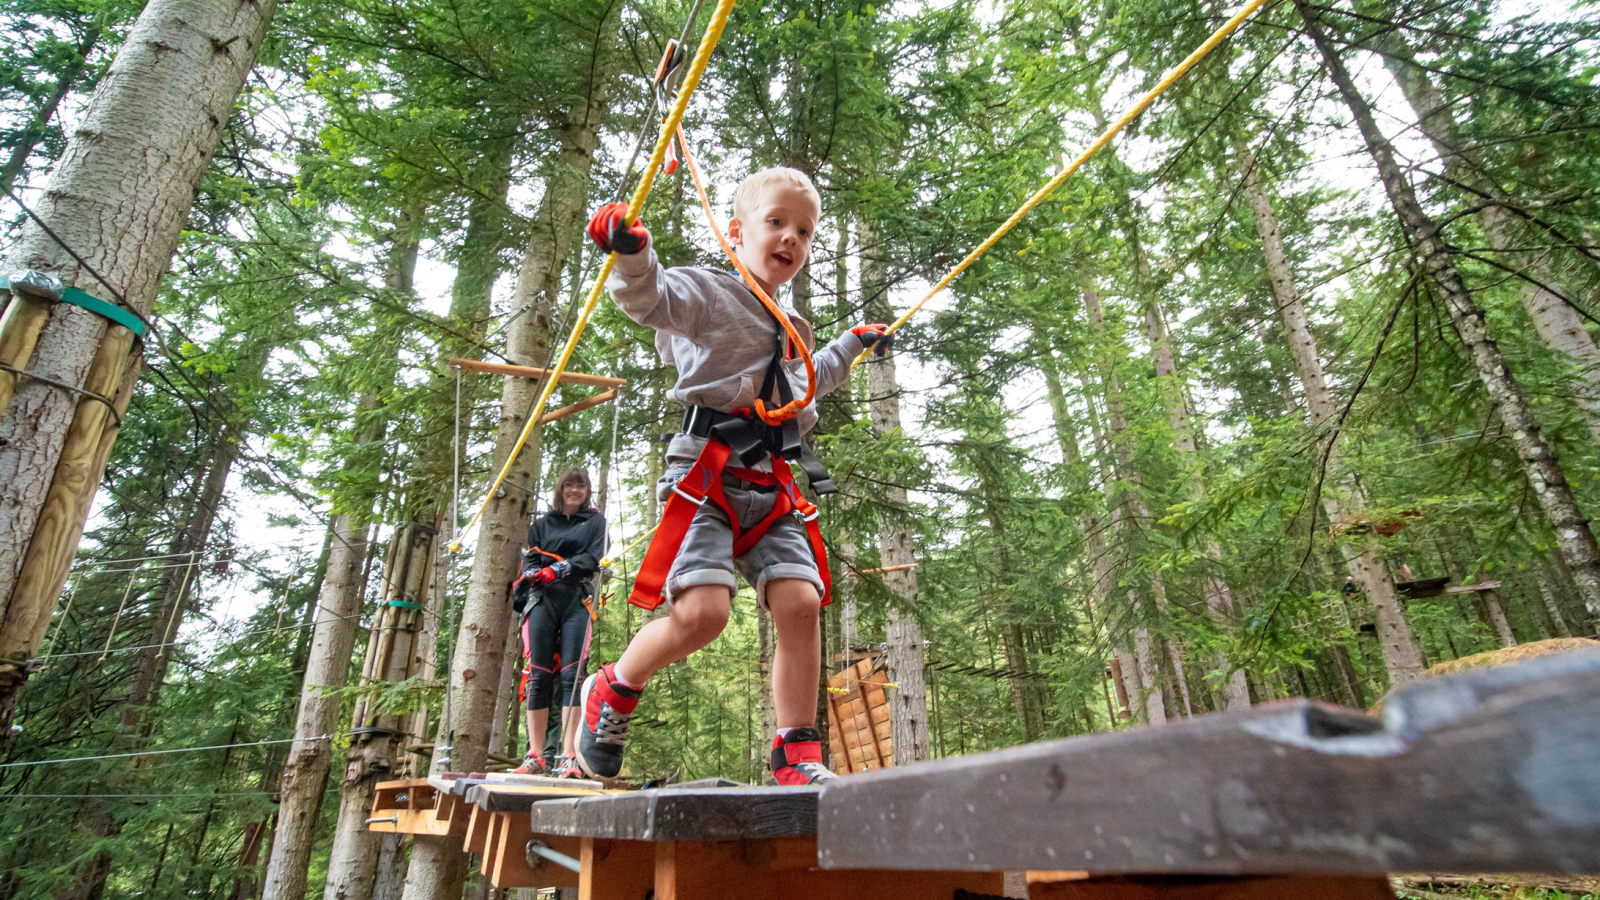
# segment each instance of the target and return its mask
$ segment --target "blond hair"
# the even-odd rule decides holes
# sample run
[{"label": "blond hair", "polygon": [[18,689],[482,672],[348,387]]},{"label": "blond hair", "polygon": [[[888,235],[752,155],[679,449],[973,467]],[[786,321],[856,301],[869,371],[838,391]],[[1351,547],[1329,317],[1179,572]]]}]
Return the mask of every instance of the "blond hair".
[{"label": "blond hair", "polygon": [[772,166],[757,171],[749,175],[739,184],[734,197],[734,215],[742,221],[748,221],[757,211],[751,208],[765,190],[773,187],[782,186],[795,188],[810,197],[816,205],[820,215],[821,205],[820,194],[807,174],[797,169],[779,166]]}]

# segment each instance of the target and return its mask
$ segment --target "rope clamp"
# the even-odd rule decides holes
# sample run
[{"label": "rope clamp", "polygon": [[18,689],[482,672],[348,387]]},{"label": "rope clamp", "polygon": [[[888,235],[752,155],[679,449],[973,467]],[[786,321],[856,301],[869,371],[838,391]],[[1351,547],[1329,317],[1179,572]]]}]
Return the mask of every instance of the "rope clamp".
[{"label": "rope clamp", "polygon": [[[669,39],[652,80],[659,106],[665,113],[671,109],[683,78],[683,64],[687,59],[687,48],[676,39]],[[669,140],[662,170],[665,174],[672,175],[679,169],[680,162],[675,145]],[[664,114],[663,123],[667,120]]]},{"label": "rope clamp", "polygon": [[54,274],[31,269],[24,269],[12,273],[8,276],[0,276],[0,290],[8,289],[37,300],[52,303],[65,303],[83,308],[131,331],[136,338],[143,338],[148,325],[131,310],[95,297],[80,289],[66,285]]}]

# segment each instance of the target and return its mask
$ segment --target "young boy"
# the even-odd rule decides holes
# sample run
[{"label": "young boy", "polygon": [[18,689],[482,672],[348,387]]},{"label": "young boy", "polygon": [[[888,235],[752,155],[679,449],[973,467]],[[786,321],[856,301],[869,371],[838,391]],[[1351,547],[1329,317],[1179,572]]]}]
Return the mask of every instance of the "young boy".
[{"label": "young boy", "polygon": [[[778,630],[772,668],[777,729],[770,767],[779,785],[811,784],[833,776],[825,765],[815,720],[820,661],[819,613],[827,593],[825,560],[812,506],[795,489],[786,460],[801,458],[798,436],[817,422],[813,404],[783,426],[767,425],[749,413],[759,399],[772,409],[805,391],[805,371],[775,318],[735,273],[695,267],[665,269],[659,264],[644,225],[627,223],[625,203],[603,206],[590,221],[589,234],[604,250],[620,254],[607,286],[618,306],[635,322],[655,329],[658,353],[679,371],[670,397],[686,405],[684,427],[668,447],[668,469],[657,489],[667,503],[660,528],[640,568],[631,602],[653,609],[663,588],[672,613],[642,626],[619,660],[591,674],[583,686],[576,760],[590,776],[614,777],[620,772],[629,721],[646,683],[658,670],[711,643],[727,624],[738,571],[754,588]],[[749,175],[738,188],[727,234],[739,260],[769,297],[802,269],[821,213],[819,195],[806,174],[776,166]],[[883,325],[862,325],[851,329],[814,356],[817,398],[845,383],[853,358],[869,348],[884,353],[891,343]],[[810,325],[785,308],[802,340],[812,345]]]}]

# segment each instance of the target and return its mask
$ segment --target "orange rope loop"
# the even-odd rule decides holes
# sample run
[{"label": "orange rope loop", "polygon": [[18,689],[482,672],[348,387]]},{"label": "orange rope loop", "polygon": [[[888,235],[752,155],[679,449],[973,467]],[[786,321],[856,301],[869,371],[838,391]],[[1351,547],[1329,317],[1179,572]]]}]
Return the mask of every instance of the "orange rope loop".
[{"label": "orange rope loop", "polygon": [[760,286],[729,244],[711,206],[701,173],[680,124],[677,130],[677,136],[707,220],[722,249],[740,274],[747,286],[780,325],[800,355],[807,375],[807,385],[803,396],[775,409],[768,410],[763,397],[754,402],[754,412],[763,423],[775,426],[794,417],[814,400],[817,383],[815,365],[812,355],[785,312]]}]

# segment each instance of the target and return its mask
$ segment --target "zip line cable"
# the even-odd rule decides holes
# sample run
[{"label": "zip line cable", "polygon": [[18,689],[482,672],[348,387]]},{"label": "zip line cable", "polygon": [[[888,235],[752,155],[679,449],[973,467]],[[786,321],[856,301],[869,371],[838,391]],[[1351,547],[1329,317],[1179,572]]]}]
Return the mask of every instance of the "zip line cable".
[{"label": "zip line cable", "polygon": [[[688,104],[708,65],[710,57],[725,28],[735,0],[718,0],[704,36],[665,121],[643,172],[640,183],[629,203],[625,218],[630,225],[636,222],[650,194],[667,152],[686,112]],[[616,263],[617,253],[611,252],[604,260],[578,318],[555,365],[547,374],[539,397],[529,412],[523,429],[506,460],[462,534],[450,546],[451,552],[462,552],[461,540],[476,526],[510,472],[543,412],[569,362],[603,292],[605,283]]]},{"label": "zip line cable", "polygon": [[[945,289],[957,277],[993,247],[1029,213],[1106,146],[1159,97],[1208,55],[1265,4],[1268,0],[1250,0],[1237,13],[1219,28],[1199,47],[1167,73],[1126,112],[1110,126],[1074,160],[1031,196],[998,228],[928,290],[926,294],[888,327],[887,332],[892,334],[899,329],[926,304]],[[860,363],[869,354],[865,351],[852,362],[852,366]]]},{"label": "zip line cable", "polygon": [[299,742],[303,740],[308,743],[332,740],[339,735],[326,734],[304,739],[290,738],[207,746],[143,751],[44,760],[22,761],[0,764],[0,769],[4,769],[91,761],[209,751],[213,750],[241,748]]}]

